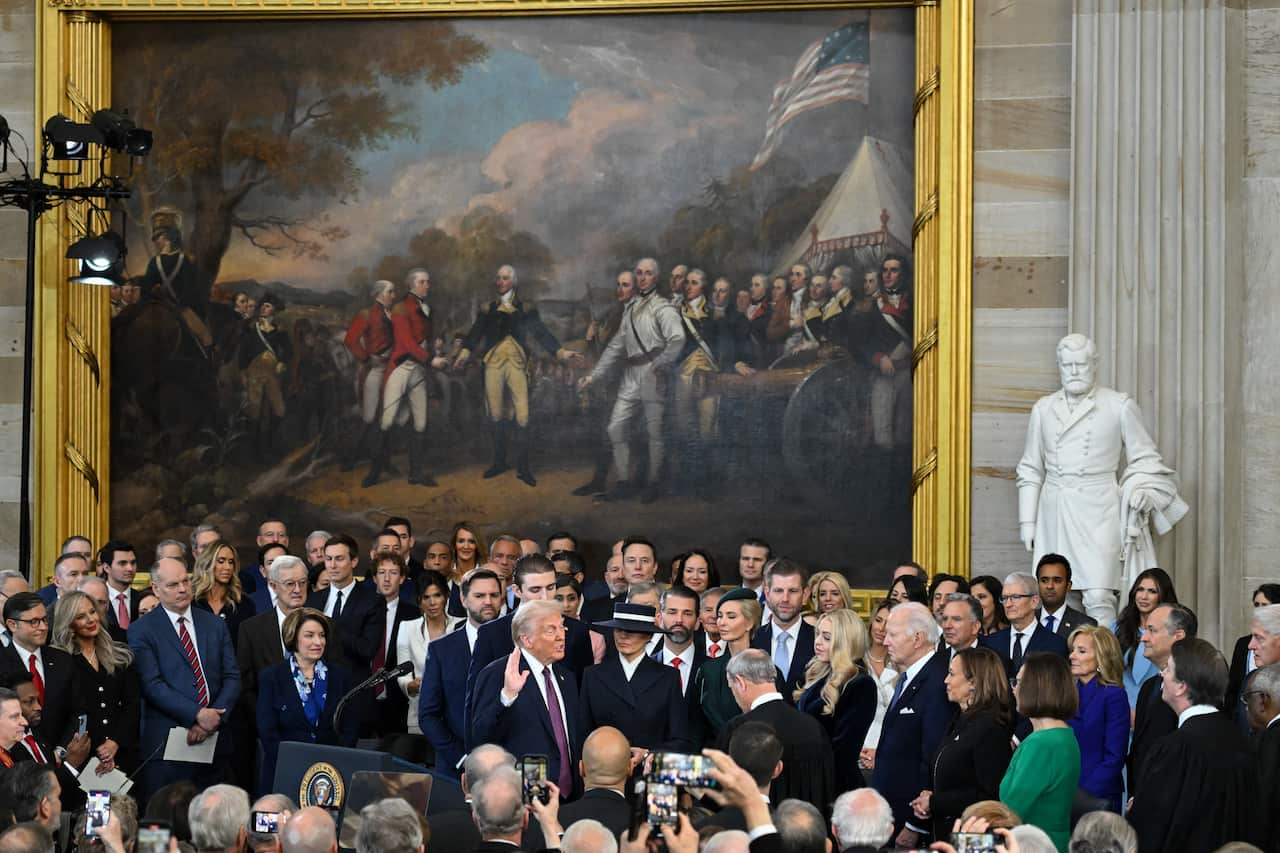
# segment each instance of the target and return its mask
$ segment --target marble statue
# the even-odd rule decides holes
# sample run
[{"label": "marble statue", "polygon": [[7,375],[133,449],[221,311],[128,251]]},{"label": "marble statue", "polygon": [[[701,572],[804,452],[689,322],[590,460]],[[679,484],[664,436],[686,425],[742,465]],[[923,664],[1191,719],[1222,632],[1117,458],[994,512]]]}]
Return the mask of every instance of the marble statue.
[{"label": "marble statue", "polygon": [[1119,596],[1143,570],[1156,565],[1152,532],[1165,533],[1185,515],[1189,507],[1178,495],[1175,471],[1166,466],[1145,427],[1137,403],[1124,392],[1096,385],[1097,351],[1093,341],[1081,334],[1069,334],[1059,342],[1056,355],[1063,389],[1039,399],[1032,409],[1023,455],[1016,468],[1021,540],[1037,562],[1046,552],[1065,555],[1072,565],[1074,603],[1106,627],[1115,621]]}]

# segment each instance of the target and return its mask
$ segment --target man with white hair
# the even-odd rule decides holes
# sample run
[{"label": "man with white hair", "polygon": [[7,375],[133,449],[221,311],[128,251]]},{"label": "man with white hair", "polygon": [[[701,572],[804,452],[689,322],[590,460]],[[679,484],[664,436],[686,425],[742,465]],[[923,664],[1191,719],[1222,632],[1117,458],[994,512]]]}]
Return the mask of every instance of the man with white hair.
[{"label": "man with white hair", "polygon": [[508,445],[514,436],[517,478],[531,487],[537,485],[529,464],[529,370],[535,343],[562,362],[579,361],[579,355],[561,347],[559,342],[542,320],[533,302],[520,300],[516,294],[517,272],[511,265],[503,265],[497,271],[495,281],[498,297],[483,307],[464,340],[455,360],[455,367],[462,367],[474,353],[484,362],[485,396],[488,413],[494,428],[494,457],[492,465],[482,475],[488,480],[508,470]]},{"label": "man with white hair", "polygon": [[361,820],[356,840],[356,853],[424,853],[423,835],[417,812],[404,799],[392,797],[380,800],[364,807],[360,813]]},{"label": "man with white hair", "polygon": [[496,743],[516,755],[548,755],[548,777],[558,784],[566,801],[580,794],[581,779],[576,770],[583,740],[579,727],[579,707],[576,678],[565,665],[566,631],[561,605],[553,600],[524,600],[510,621],[514,649],[510,655],[492,661],[477,673],[467,704],[467,746]]},{"label": "man with white hair", "polygon": [[1255,666],[1259,668],[1280,663],[1280,604],[1272,604],[1254,609],[1251,621],[1251,634],[1248,647],[1254,656]]},{"label": "man with white hair", "polygon": [[561,838],[560,849],[565,853],[617,853],[618,849],[617,839],[613,833],[597,820],[585,819],[570,825]]},{"label": "man with white hair", "polygon": [[211,786],[193,798],[187,810],[194,848],[202,853],[240,853],[245,850],[250,816],[250,805],[247,794],[241,789],[231,785],[220,784]]},{"label": "man with white hair", "polygon": [[1036,401],[1030,417],[1023,455],[1017,466],[1019,536],[1036,563],[1047,553],[1065,554],[1074,569],[1075,581],[1069,602],[1104,626],[1115,622],[1119,591],[1128,586],[1121,567],[1130,580],[1155,565],[1150,526],[1164,534],[1189,510],[1178,494],[1175,472],[1164,463],[1145,426],[1140,409],[1128,394],[1096,385],[1098,355],[1094,343],[1083,334],[1069,334],[1057,344],[1057,361],[1063,388]]},{"label": "man with white hair", "polygon": [[474,787],[472,793],[472,808],[474,819],[482,838],[481,844],[476,847],[476,851],[497,851],[519,849],[523,832],[528,820],[528,813],[523,802],[520,774],[514,768],[502,767],[496,769],[479,784]]},{"label": "man with white hair", "polygon": [[750,836],[743,830],[724,830],[717,833],[710,838],[702,849],[703,853],[749,853],[750,847]]},{"label": "man with white hair", "polygon": [[360,310],[353,318],[344,338],[344,344],[359,366],[357,382],[363,426],[355,443],[343,461],[342,470],[350,470],[363,452],[365,444],[377,428],[378,415],[381,407],[382,390],[393,340],[391,308],[395,301],[394,284],[387,280],[377,280],[371,286],[372,304]]},{"label": "man with white hair", "polygon": [[862,788],[841,794],[836,800],[832,810],[831,826],[832,834],[839,846],[840,853],[873,853],[887,846],[892,835],[894,826],[894,816],[889,803],[873,788]]},{"label": "man with white hair", "polygon": [[886,798],[893,810],[897,832],[895,843],[897,847],[916,848],[921,834],[928,831],[928,823],[915,818],[909,802],[929,786],[928,768],[956,709],[947,699],[944,682],[949,664],[948,655],[936,653],[940,630],[929,608],[915,602],[899,604],[889,614],[885,639],[887,656],[900,674],[884,719],[871,785]]},{"label": "man with white hair", "polygon": [[981,637],[980,644],[997,652],[1004,662],[1008,678],[1014,679],[1026,655],[1035,652],[1051,652],[1067,658],[1068,650],[1065,638],[1044,626],[1036,617],[1040,604],[1038,580],[1032,575],[1024,572],[1014,572],[1005,577],[1001,597],[1009,627]]},{"label": "man with white hair", "polygon": [[[257,832],[253,826],[249,827],[247,842],[249,853],[278,853],[281,836],[281,831],[294,813],[298,811],[298,805],[286,795],[278,793],[268,793],[252,803],[251,812],[273,813],[277,815],[277,832]],[[326,848],[318,853],[329,853]]]},{"label": "man with white hair", "polygon": [[334,820],[326,809],[314,806],[300,810],[291,816],[280,832],[280,853],[338,853],[336,827]]},{"label": "man with white hair", "polygon": [[613,450],[614,464],[618,481],[606,497],[613,501],[635,496],[638,486],[627,479],[630,471],[630,423],[643,414],[647,428],[649,452],[647,485],[642,496],[643,502],[652,502],[661,495],[660,481],[666,445],[664,421],[667,377],[684,348],[686,336],[678,309],[658,292],[659,264],[654,258],[643,258],[637,262],[635,270],[637,293],[624,309],[620,328],[591,373],[580,380],[580,388],[584,389],[608,376],[618,367],[623,367],[623,376],[607,429]]}]

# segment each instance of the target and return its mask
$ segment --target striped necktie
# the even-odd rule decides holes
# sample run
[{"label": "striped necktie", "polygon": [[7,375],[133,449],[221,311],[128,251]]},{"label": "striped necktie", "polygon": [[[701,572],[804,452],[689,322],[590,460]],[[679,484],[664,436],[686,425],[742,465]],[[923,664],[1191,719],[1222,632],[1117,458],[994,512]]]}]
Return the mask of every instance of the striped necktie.
[{"label": "striped necktie", "polygon": [[193,642],[185,626],[186,618],[182,616],[178,617],[179,636],[180,642],[192,668],[194,676],[194,684],[196,688],[198,704],[203,708],[208,707],[209,697],[208,689],[202,667]]}]

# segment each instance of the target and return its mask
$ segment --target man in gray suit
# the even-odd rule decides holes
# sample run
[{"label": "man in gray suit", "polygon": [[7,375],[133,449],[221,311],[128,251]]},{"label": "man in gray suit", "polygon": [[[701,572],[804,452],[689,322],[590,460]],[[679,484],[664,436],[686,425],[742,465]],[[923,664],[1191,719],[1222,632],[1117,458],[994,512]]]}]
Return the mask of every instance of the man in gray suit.
[{"label": "man in gray suit", "polygon": [[1041,606],[1036,617],[1042,625],[1066,639],[1077,628],[1088,625],[1093,626],[1097,624],[1095,619],[1067,604],[1067,595],[1072,587],[1072,572],[1069,560],[1064,555],[1048,553],[1039,560],[1036,570]]}]

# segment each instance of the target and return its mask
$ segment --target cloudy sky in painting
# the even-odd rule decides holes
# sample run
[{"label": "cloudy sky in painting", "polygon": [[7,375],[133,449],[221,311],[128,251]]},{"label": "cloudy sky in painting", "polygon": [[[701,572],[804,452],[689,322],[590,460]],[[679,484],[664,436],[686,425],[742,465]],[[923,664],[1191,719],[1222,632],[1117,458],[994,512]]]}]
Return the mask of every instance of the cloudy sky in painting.
[{"label": "cloudy sky in painting", "polygon": [[[487,44],[488,60],[467,70],[458,84],[444,89],[397,87],[389,90],[419,132],[358,160],[366,176],[359,198],[329,205],[330,216],[350,228],[350,236],[330,246],[328,262],[273,259],[235,241],[223,262],[224,278],[280,279],[315,288],[343,287],[351,268],[374,265],[385,255],[403,253],[409,237],[432,225],[451,230],[466,212],[484,204],[509,214],[518,227],[534,232],[551,248],[562,293],[581,293],[583,281],[602,279],[610,245],[620,234],[641,242],[654,241],[679,206],[697,200],[706,182],[750,161],[761,144],[772,88],[788,76],[805,46],[865,11],[463,20],[457,26]],[[792,122],[781,148],[801,156],[811,178],[842,170],[866,132],[909,146],[914,54],[911,10],[872,11],[871,105],[834,105]]]}]

